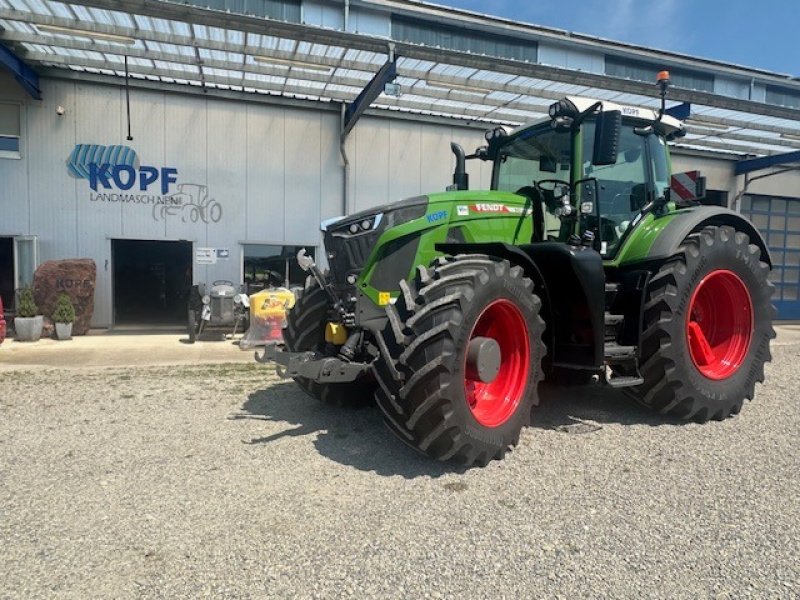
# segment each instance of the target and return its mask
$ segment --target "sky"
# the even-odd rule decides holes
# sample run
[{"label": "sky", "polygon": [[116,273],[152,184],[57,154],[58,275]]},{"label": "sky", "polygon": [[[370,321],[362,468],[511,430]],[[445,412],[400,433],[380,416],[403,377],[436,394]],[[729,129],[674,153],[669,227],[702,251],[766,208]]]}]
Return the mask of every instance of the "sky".
[{"label": "sky", "polygon": [[800,0],[640,0],[428,0],[434,3],[456,7],[530,23],[661,49],[763,69],[800,77]]}]

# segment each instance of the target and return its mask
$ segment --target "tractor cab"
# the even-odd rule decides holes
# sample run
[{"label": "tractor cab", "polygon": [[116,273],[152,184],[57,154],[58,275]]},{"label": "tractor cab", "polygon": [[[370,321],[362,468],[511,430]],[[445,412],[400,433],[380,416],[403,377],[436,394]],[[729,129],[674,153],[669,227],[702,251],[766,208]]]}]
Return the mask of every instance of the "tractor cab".
[{"label": "tractor cab", "polygon": [[667,141],[683,133],[682,122],[650,110],[576,98],[566,98],[551,107],[551,119],[521,128],[509,135],[501,127],[487,132],[488,145],[475,155],[493,162],[492,189],[524,195],[531,203],[534,222],[531,242],[550,241],[568,241],[570,236],[591,237],[593,246],[605,258],[613,258],[637,217],[642,211],[667,202],[670,168]]}]

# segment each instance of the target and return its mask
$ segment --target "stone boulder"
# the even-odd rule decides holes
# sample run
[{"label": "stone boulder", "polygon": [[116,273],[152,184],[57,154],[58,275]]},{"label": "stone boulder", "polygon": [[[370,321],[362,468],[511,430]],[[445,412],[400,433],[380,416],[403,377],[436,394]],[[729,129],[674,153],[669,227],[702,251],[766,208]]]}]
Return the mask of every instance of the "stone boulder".
[{"label": "stone boulder", "polygon": [[40,265],[35,272],[32,285],[35,301],[41,314],[49,318],[53,315],[58,295],[62,292],[67,292],[75,309],[76,319],[73,328],[73,335],[84,335],[89,330],[94,307],[94,296],[96,281],[96,263],[91,259],[65,259],[67,260],[48,261]]}]

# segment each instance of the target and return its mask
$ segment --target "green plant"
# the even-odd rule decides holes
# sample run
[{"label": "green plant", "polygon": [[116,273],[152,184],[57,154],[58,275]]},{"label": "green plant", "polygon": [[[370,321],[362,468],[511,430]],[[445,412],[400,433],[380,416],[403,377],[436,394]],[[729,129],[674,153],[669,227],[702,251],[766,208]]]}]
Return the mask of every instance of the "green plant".
[{"label": "green plant", "polygon": [[18,308],[17,312],[18,316],[26,318],[34,317],[38,315],[38,308],[34,300],[33,293],[30,287],[25,287],[20,290]]},{"label": "green plant", "polygon": [[68,294],[62,292],[57,299],[56,306],[52,316],[53,321],[57,323],[73,323],[75,319],[75,311]]}]

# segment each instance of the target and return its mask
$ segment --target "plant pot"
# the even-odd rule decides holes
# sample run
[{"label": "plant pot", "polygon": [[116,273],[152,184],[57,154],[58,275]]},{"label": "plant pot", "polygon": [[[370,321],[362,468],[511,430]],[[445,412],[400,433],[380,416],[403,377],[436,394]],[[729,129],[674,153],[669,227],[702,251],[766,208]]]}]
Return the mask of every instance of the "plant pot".
[{"label": "plant pot", "polygon": [[34,317],[15,317],[14,322],[14,326],[16,334],[16,339],[19,341],[38,341],[41,336],[43,324],[43,316],[36,316]]},{"label": "plant pot", "polygon": [[56,335],[57,339],[63,341],[72,339],[72,331],[73,323],[55,323],[55,327]]}]

